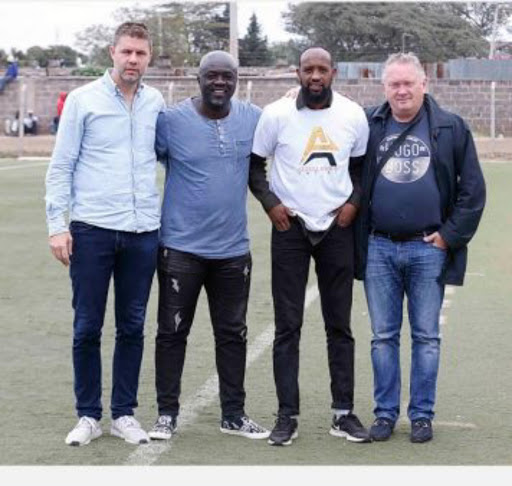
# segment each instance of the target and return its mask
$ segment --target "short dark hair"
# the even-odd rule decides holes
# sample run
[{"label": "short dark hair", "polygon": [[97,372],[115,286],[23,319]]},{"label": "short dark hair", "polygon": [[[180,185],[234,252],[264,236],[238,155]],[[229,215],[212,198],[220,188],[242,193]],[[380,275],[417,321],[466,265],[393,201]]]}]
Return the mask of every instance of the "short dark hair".
[{"label": "short dark hair", "polygon": [[137,22],[123,22],[116,30],[114,36],[113,45],[116,46],[122,36],[127,36],[147,40],[149,44],[150,50],[152,49],[152,43],[150,34],[145,24]]}]

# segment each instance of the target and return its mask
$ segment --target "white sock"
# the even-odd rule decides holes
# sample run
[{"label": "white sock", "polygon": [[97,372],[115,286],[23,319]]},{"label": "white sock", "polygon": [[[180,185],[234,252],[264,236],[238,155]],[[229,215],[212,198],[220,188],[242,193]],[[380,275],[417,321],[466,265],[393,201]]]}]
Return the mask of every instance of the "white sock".
[{"label": "white sock", "polygon": [[334,414],[336,418],[337,419],[341,417],[342,416],[346,416],[351,412],[350,410],[334,409],[333,410]]}]

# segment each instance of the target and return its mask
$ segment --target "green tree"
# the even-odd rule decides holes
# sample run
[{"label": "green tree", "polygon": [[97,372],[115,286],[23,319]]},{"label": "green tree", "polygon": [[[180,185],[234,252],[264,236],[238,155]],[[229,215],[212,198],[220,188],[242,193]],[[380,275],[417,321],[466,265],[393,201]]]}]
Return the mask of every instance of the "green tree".
[{"label": "green tree", "polygon": [[40,46],[33,46],[28,48],[26,52],[26,56],[28,61],[36,64],[40,67],[47,67],[49,58],[48,51]]},{"label": "green tree", "polygon": [[307,43],[304,41],[299,41],[292,39],[285,42],[276,42],[271,44],[269,48],[272,58],[276,64],[282,61],[288,65],[293,65],[297,66],[300,54],[307,46]]},{"label": "green tree", "polygon": [[109,46],[112,42],[114,33],[114,28],[100,24],[93,24],[82,31],[76,34],[76,45],[80,51],[87,55],[88,63],[94,66],[103,67],[107,67],[111,65],[111,60],[109,50]]},{"label": "green tree", "polygon": [[455,57],[485,56],[489,45],[479,30],[452,12],[447,4],[441,3],[337,3],[319,2],[321,3],[302,3],[289,5],[289,11],[283,14],[287,31],[302,36],[309,45],[322,45],[331,52],[336,61],[382,61],[391,53],[400,51],[405,43],[406,51],[413,51],[425,62],[443,61]]},{"label": "green tree", "polygon": [[58,59],[62,61],[62,66],[67,67],[75,67],[77,62],[78,52],[66,45],[52,45],[47,49],[48,55],[50,59]]},{"label": "green tree", "polygon": [[[173,65],[180,66],[187,64],[192,65],[197,64],[201,56],[212,49],[226,49],[229,44],[229,4],[225,2],[203,2],[199,3],[187,2],[169,2],[147,8],[139,7],[132,8],[128,7],[120,8],[113,15],[119,23],[130,21],[143,22],[148,28],[151,34],[153,46],[154,58],[161,56],[170,58]],[[113,29],[100,24],[89,27],[77,35],[77,45],[88,55],[92,64],[108,66],[111,62],[108,53],[108,46],[112,41]]]},{"label": "green tree", "polygon": [[194,3],[190,2],[170,2],[148,10],[144,19],[153,35],[156,55],[161,54],[171,59],[174,65],[196,65],[204,54],[212,50],[226,50],[229,45],[229,5],[226,1],[221,3],[207,2]]},{"label": "green tree", "polygon": [[479,30],[486,37],[492,34],[493,27],[496,9],[499,5],[497,24],[497,28],[505,27],[512,15],[512,4],[509,2],[458,2],[447,4],[448,8],[455,14],[468,22]]},{"label": "green tree", "polygon": [[263,37],[261,33],[261,27],[258,21],[255,13],[252,13],[246,34],[243,39],[239,39],[239,60],[241,66],[267,66],[272,62],[272,57],[267,44],[267,36]]},{"label": "green tree", "polygon": [[62,61],[63,66],[68,67],[75,67],[79,53],[70,47],[65,45],[54,45],[47,48],[43,48],[40,46],[33,46],[27,49],[26,56],[27,61],[36,63],[40,67],[47,67],[49,59],[58,59]]}]

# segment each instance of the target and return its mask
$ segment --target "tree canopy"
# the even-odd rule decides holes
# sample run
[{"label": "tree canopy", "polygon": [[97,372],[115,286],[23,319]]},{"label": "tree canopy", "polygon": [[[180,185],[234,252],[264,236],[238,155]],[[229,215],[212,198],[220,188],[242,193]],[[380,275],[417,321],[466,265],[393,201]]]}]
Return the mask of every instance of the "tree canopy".
[{"label": "tree canopy", "polygon": [[321,45],[330,51],[337,61],[383,61],[391,53],[403,50],[415,52],[425,62],[442,61],[458,57],[474,57],[485,56],[488,51],[488,44],[479,29],[460,17],[445,3],[342,3],[315,2],[311,3],[289,4],[289,10],[283,14],[288,32],[302,36],[308,45]]},{"label": "tree canopy", "polygon": [[[169,58],[172,64],[177,66],[190,65],[196,65],[204,54],[211,50],[223,50],[229,47],[229,3],[205,2],[200,3],[184,2],[168,2],[149,8],[138,7],[130,8],[126,7],[116,10],[115,17],[119,23],[126,21],[133,21],[142,22],[147,25],[152,37],[154,58],[163,57]],[[108,54],[108,45],[112,42],[113,29],[100,24],[89,27],[77,35],[77,45],[88,54],[92,64],[107,66],[111,63]]]},{"label": "tree canopy", "polygon": [[269,51],[267,37],[263,37],[261,31],[261,27],[258,22],[256,14],[254,12],[250,19],[246,35],[241,39],[239,41],[239,60],[241,66],[266,66],[270,65],[272,58],[271,52]]},{"label": "tree canopy", "polygon": [[77,34],[76,35],[76,44],[80,51],[87,55],[89,64],[104,67],[111,65],[111,60],[109,52],[109,46],[112,42],[114,34],[114,28],[99,24],[93,24]]},{"label": "tree canopy", "polygon": [[508,2],[453,2],[446,5],[455,14],[468,22],[479,30],[486,38],[492,34],[493,27],[496,10],[498,8],[497,28],[505,27],[512,15],[512,4]]}]

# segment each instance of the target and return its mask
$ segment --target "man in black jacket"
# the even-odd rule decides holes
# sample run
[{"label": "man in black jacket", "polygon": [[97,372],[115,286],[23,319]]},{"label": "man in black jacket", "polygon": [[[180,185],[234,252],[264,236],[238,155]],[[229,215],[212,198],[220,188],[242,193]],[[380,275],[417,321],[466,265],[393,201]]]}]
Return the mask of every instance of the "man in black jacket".
[{"label": "man in black jacket", "polygon": [[412,342],[410,393],[408,416],[411,421],[411,442],[423,442],[433,439],[432,427],[440,349],[439,319],[445,284],[462,285],[467,261],[467,244],[475,233],[483,212],[485,201],[485,184],[470,130],[462,118],[442,109],[426,91],[426,75],[417,57],[412,54],[393,54],[386,62],[382,77],[386,102],[379,107],[367,110],[370,134],[362,183],[363,196],[356,228],[357,249],[356,277],[364,281],[372,327],[372,360],[374,375],[375,420],[370,432],[373,440],[380,441],[389,439],[399,415],[400,397],[400,331],[402,322],[404,294],[407,296]]}]

